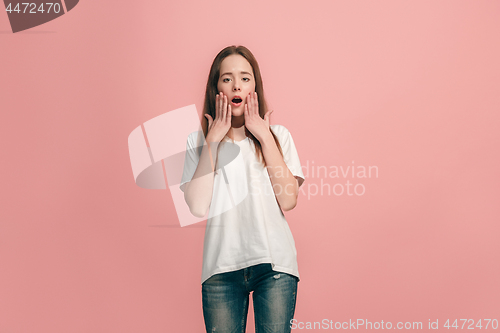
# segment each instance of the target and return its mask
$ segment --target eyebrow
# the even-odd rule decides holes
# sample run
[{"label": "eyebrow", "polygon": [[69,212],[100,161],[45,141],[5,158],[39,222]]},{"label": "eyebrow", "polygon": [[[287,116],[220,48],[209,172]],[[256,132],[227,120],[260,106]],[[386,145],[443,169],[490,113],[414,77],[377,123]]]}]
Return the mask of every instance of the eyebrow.
[{"label": "eyebrow", "polygon": [[[232,75],[232,72],[228,72],[221,74],[221,76],[228,75]],[[252,74],[248,72],[243,71],[239,73],[242,74],[246,74],[252,76]]]}]

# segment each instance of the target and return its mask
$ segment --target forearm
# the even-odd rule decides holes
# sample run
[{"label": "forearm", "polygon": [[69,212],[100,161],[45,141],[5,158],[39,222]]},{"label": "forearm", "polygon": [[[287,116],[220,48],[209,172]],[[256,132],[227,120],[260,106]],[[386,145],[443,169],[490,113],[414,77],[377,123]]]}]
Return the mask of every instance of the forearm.
[{"label": "forearm", "polygon": [[191,181],[186,186],[184,194],[185,200],[192,214],[198,217],[204,217],[211,203],[212,197],[214,178],[214,172],[216,160],[218,143],[211,143],[210,150],[208,145],[203,146],[199,162],[196,170]]},{"label": "forearm", "polygon": [[262,147],[262,151],[266,162],[266,167],[278,202],[281,208],[285,211],[291,210],[296,206],[298,193],[298,182],[297,180],[288,168],[281,154],[271,133],[260,141]]}]

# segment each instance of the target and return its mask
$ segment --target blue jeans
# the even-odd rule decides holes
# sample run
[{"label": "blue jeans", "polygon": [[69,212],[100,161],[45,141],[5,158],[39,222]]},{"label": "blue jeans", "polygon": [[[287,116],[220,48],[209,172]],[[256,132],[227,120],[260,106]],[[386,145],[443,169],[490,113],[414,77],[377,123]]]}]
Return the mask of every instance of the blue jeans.
[{"label": "blue jeans", "polygon": [[207,332],[244,333],[246,329],[246,325],[249,301],[249,295],[252,291],[256,333],[287,333],[291,331],[291,321],[294,315],[298,281],[297,277],[285,273],[273,271],[271,264],[265,263],[252,266],[236,271],[213,275],[202,284],[202,293],[203,313]]}]

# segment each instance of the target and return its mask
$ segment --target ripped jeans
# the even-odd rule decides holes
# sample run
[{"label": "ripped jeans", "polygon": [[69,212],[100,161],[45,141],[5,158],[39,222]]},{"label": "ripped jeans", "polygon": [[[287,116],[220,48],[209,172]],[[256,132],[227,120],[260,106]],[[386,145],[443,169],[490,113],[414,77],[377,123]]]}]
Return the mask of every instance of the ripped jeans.
[{"label": "ripped jeans", "polygon": [[286,333],[291,332],[291,321],[294,317],[298,281],[298,277],[281,272],[273,271],[271,264],[267,263],[252,266],[236,271],[213,275],[202,284],[202,299],[204,320],[207,333],[215,332],[234,333],[245,333],[249,301],[249,295],[252,291],[256,333]]}]

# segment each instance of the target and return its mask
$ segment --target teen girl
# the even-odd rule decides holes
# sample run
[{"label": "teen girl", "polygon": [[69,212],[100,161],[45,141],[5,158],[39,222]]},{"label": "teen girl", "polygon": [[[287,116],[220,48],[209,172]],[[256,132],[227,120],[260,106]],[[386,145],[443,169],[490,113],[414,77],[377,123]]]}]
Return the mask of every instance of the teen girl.
[{"label": "teen girl", "polygon": [[207,332],[245,332],[249,301],[249,294],[253,291],[253,299],[256,333],[273,332],[290,332],[295,309],[299,276],[294,239],[283,213],[296,207],[299,189],[304,179],[298,154],[291,135],[285,126],[269,124],[269,114],[263,91],[262,79],[257,61],[249,50],[242,46],[231,46],[222,50],[215,58],[211,67],[206,89],[202,126],[204,138],[209,145],[203,145],[201,132],[190,133],[187,142],[187,149],[181,185],[187,203],[193,215],[202,217],[209,211],[204,240],[202,279],[202,295],[203,313]]}]

